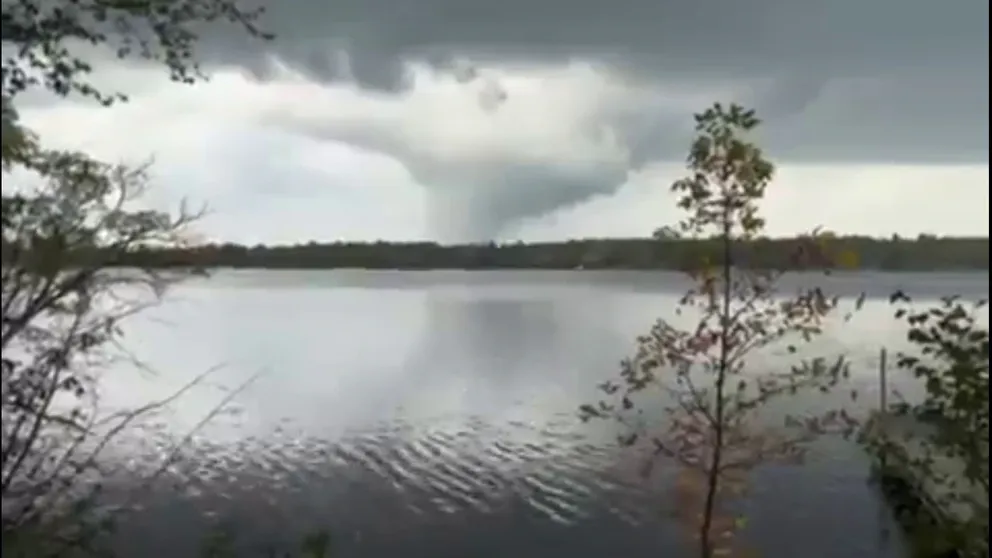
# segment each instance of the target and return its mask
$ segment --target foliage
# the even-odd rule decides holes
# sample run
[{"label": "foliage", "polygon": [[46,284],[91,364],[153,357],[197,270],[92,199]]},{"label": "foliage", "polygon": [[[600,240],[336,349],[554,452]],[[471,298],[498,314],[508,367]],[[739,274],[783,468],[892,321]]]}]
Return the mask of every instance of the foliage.
[{"label": "foliage", "polygon": [[[790,298],[779,289],[779,279],[789,270],[828,269],[838,257],[824,240],[829,236],[816,232],[804,238],[787,269],[765,269],[752,265],[739,247],[753,241],[764,228],[758,205],[773,177],[773,166],[747,137],[759,123],[753,112],[734,105],[726,108],[718,104],[695,117],[698,136],[691,145],[688,161],[689,176],[672,184],[685,218],[677,227],[664,230],[656,236],[697,238],[709,234],[720,240],[716,265],[705,253],[688,273],[695,285],[681,300],[675,313],[697,321],[686,329],[669,320],[659,320],[648,334],[639,338],[637,355],[622,363],[619,381],[606,381],[601,387],[608,398],[580,409],[582,419],[615,418],[631,429],[621,437],[622,444],[647,446],[655,458],[669,459],[681,468],[675,488],[678,518],[695,536],[700,558],[709,558],[742,551],[733,539],[745,520],[731,513],[727,504],[745,491],[749,472],[762,463],[799,461],[805,453],[807,441],[829,430],[849,430],[853,422],[842,412],[788,416],[784,425],[765,423],[758,413],[775,399],[805,390],[830,390],[848,375],[844,359],[828,361],[820,357],[782,371],[757,371],[747,366],[749,358],[776,345],[796,354],[796,342],[809,341],[820,332],[825,318],[839,303],[817,287],[802,288]],[[656,409],[655,401],[638,399],[654,393],[669,419],[663,424],[654,424],[643,411]],[[847,253],[842,259],[854,262]]]},{"label": "foliage", "polygon": [[120,338],[119,321],[153,302],[168,284],[183,276],[149,269],[118,270],[126,255],[145,246],[176,248],[188,242],[188,226],[197,216],[182,209],[174,215],[141,207],[140,197],[147,185],[146,167],[106,164],[81,153],[46,150],[39,138],[19,122],[15,102],[24,93],[39,89],[64,97],[75,93],[107,105],[126,98],[121,92],[102,91],[87,79],[95,68],[84,52],[99,58],[102,48],[118,58],[136,58],[162,63],[173,80],[187,84],[204,77],[196,58],[197,28],[202,24],[227,20],[238,24],[252,36],[268,38],[255,24],[261,10],[243,10],[232,0],[13,0],[3,2],[0,29],[4,48],[2,70],[2,158],[4,177],[2,204],[2,381],[2,448],[0,452],[3,554],[35,558],[64,555],[90,549],[108,524],[94,506],[105,469],[99,455],[112,438],[156,405],[103,416],[96,407],[98,380],[107,363],[107,348]]},{"label": "foliage", "polygon": [[[365,268],[370,269],[599,269],[678,270],[694,266],[701,254],[706,254],[716,266],[722,257],[720,238],[666,238],[657,240],[645,238],[572,240],[565,242],[445,245],[429,242],[373,242],[305,243],[276,246],[248,246],[233,244],[209,244],[178,250],[155,250],[129,255],[128,262],[159,267],[217,267],[295,269]],[[939,238],[922,235],[914,239],[845,236],[832,238],[831,245],[837,252],[858,254],[857,268],[892,270],[988,270],[989,238]],[[753,267],[782,269],[790,266],[792,256],[808,242],[808,238],[760,238],[747,242],[735,239],[733,252]]]},{"label": "foliage", "polygon": [[[78,545],[92,535],[90,521],[79,520],[80,507],[93,499],[97,487],[87,482],[101,473],[98,455],[111,436],[129,424],[138,413],[102,415],[97,410],[97,382],[108,355],[103,348],[120,336],[119,321],[154,301],[156,295],[179,274],[166,275],[154,270],[115,271],[114,260],[135,247],[145,244],[181,245],[186,239],[187,227],[196,216],[185,212],[174,216],[133,206],[147,183],[143,170],[102,164],[78,153],[49,152],[37,149],[29,163],[44,177],[41,186],[29,192],[4,195],[2,209],[3,248],[2,295],[2,382],[3,443],[0,460],[4,540],[27,532],[44,531],[46,548],[33,550],[31,556],[57,555],[66,545]],[[99,254],[80,263],[71,255],[79,253]]]},{"label": "foliage", "polygon": [[[918,403],[897,402],[879,416],[871,432],[878,434],[867,439],[879,455],[884,455],[890,465],[903,469],[915,488],[941,495],[925,513],[938,515],[932,528],[916,534],[931,547],[954,548],[960,557],[988,557],[989,437],[989,336],[987,325],[980,325],[978,315],[986,305],[986,301],[967,303],[954,296],[943,298],[938,305],[917,307],[905,293],[897,292],[890,299],[897,308],[894,316],[908,324],[907,339],[915,349],[898,353],[896,367],[920,380],[925,388],[925,397]],[[909,423],[923,426],[908,433],[883,426],[893,423],[893,419],[910,419]],[[923,521],[909,518],[914,525],[926,525]]]},{"label": "foliage", "polygon": [[206,77],[197,61],[197,26],[224,21],[238,25],[251,36],[264,39],[272,38],[256,24],[264,9],[245,9],[235,0],[12,0],[4,2],[0,25],[4,46],[11,46],[9,53],[5,48],[2,72],[2,97],[9,100],[32,88],[41,87],[61,96],[77,93],[107,105],[127,98],[123,93],[102,91],[86,79],[95,70],[92,62],[82,55],[83,47],[105,47],[110,55],[120,59],[138,58],[163,64],[174,81],[189,83]]}]

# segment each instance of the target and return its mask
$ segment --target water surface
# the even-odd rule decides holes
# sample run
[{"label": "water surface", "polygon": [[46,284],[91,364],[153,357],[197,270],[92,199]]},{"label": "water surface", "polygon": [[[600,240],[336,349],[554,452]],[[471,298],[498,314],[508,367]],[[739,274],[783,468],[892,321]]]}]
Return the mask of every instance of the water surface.
[{"label": "water surface", "polygon": [[[632,352],[634,338],[659,317],[672,317],[677,295],[688,283],[676,275],[652,272],[538,272],[228,271],[178,287],[167,303],[129,324],[126,346],[156,369],[157,375],[115,371],[106,402],[135,404],[164,396],[204,370],[222,364],[206,384],[185,395],[159,426],[158,435],[145,434],[129,448],[130,458],[146,461],[167,442],[196,429],[177,462],[143,501],[145,510],[125,522],[121,541],[127,555],[186,556],[204,526],[217,521],[234,528],[248,544],[279,541],[312,528],[330,528],[340,556],[384,557],[679,556],[683,538],[668,520],[667,468],[645,481],[639,474],[641,458],[615,446],[616,425],[578,423],[575,407],[596,397],[595,384],[616,373],[618,361]],[[867,482],[865,456],[843,442],[823,442],[811,463],[802,468],[774,466],[756,472],[745,507],[750,518],[746,538],[767,557],[843,558],[900,556],[899,538],[885,539],[893,521]],[[834,326],[803,355],[849,354],[865,402],[877,399],[877,354],[880,346],[899,347],[904,336],[884,302],[872,299],[852,321]],[[829,291],[852,298],[862,291],[879,298],[898,288],[925,299],[955,293],[971,297],[988,296],[987,274],[897,274],[865,273],[815,279]],[[789,365],[781,349],[754,357],[755,371]],[[232,389],[246,384],[224,414],[197,425]],[[793,408],[814,404],[808,399],[786,403]],[[787,288],[814,280],[799,276]]]}]

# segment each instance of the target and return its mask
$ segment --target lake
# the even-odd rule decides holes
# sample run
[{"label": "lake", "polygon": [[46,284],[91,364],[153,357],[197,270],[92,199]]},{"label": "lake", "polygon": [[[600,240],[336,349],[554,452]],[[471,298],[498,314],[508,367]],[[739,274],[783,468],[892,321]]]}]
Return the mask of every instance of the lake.
[{"label": "lake", "polygon": [[[195,430],[176,461],[142,499],[142,508],[122,522],[119,544],[124,555],[189,556],[206,526],[220,524],[236,530],[247,548],[267,542],[280,543],[317,527],[333,534],[337,556],[427,558],[628,557],[685,556],[684,536],[668,520],[667,468],[646,480],[638,474],[641,458],[613,443],[620,427],[609,423],[580,424],[575,408],[597,397],[594,385],[617,374],[619,360],[632,353],[635,338],[660,317],[672,318],[675,302],[687,281],[676,274],[654,272],[574,271],[389,272],[385,271],[252,271],[219,271],[209,280],[195,279],[174,289],[164,304],[130,321],[124,345],[153,369],[141,372],[123,366],[107,380],[105,404],[137,404],[163,397],[206,370],[220,366],[128,443],[122,456],[134,467],[151,467],[167,445]],[[744,536],[765,557],[900,557],[903,551],[890,514],[868,482],[865,456],[849,443],[825,439],[805,466],[770,466],[756,471],[743,506],[750,518]],[[878,349],[903,345],[904,334],[883,298],[897,287],[925,300],[952,293],[974,298],[988,296],[988,274],[912,274],[854,273],[815,279],[829,292],[852,298],[866,290],[870,301],[850,322],[835,324],[802,355],[847,354],[854,364],[854,382],[861,390],[860,406],[876,402]],[[790,363],[781,348],[754,357],[753,369],[782,368]],[[198,426],[228,394],[233,398],[223,413]],[[802,407],[816,403],[807,397],[785,405]],[[798,284],[814,278],[799,277],[786,282]]]}]

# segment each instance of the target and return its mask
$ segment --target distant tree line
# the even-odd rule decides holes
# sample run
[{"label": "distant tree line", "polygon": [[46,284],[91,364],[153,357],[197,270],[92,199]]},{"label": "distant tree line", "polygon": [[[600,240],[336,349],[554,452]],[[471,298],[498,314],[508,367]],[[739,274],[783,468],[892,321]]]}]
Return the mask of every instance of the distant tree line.
[{"label": "distant tree line", "polygon": [[[722,259],[722,251],[718,239],[678,240],[662,236],[654,238],[569,240],[564,242],[443,245],[431,242],[345,242],[266,246],[246,246],[228,243],[164,249],[137,249],[117,258],[116,265],[148,267],[315,269],[351,268],[384,269],[640,269],[680,270],[698,263],[701,255],[718,266]],[[941,237],[921,235],[914,239],[895,236],[885,239],[857,236],[831,237],[831,249],[856,255],[856,260],[845,267],[860,269],[904,271],[988,270],[990,249],[988,237]],[[809,238],[763,238],[735,245],[732,260],[752,268],[781,268]]]}]

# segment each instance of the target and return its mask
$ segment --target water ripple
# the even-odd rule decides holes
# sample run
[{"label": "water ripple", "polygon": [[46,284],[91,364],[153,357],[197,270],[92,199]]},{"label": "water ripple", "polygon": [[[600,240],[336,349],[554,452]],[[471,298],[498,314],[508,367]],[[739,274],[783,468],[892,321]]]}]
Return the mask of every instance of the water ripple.
[{"label": "water ripple", "polygon": [[[250,532],[262,539],[316,525],[352,533],[368,544],[369,537],[412,537],[433,526],[450,533],[453,525],[464,531],[481,522],[491,526],[509,522],[503,528],[547,529],[612,525],[613,530],[652,525],[650,532],[668,532],[669,541],[680,538],[668,531],[664,520],[669,471],[663,470],[646,480],[640,472],[645,455],[617,448],[607,436],[601,440],[577,434],[574,421],[547,421],[538,426],[526,421],[507,421],[497,426],[475,417],[467,417],[459,423],[448,419],[414,424],[398,422],[327,436],[285,426],[224,443],[206,437],[192,441],[178,460],[153,486],[155,505],[145,506],[145,514],[183,514],[184,521],[207,523],[210,518],[222,518],[257,527]],[[805,510],[801,515],[783,510],[775,511],[816,523],[828,509],[838,509],[860,483],[862,464],[849,465],[849,455],[831,449],[829,466],[815,473],[817,485],[810,485],[804,474],[779,472],[760,480],[753,493],[764,502],[776,499],[786,481],[806,492],[806,502],[820,499],[822,506]],[[145,452],[146,471],[151,471],[166,450],[153,444]],[[175,511],[180,500],[192,503],[196,513]],[[776,503],[766,509],[782,508]]]}]

